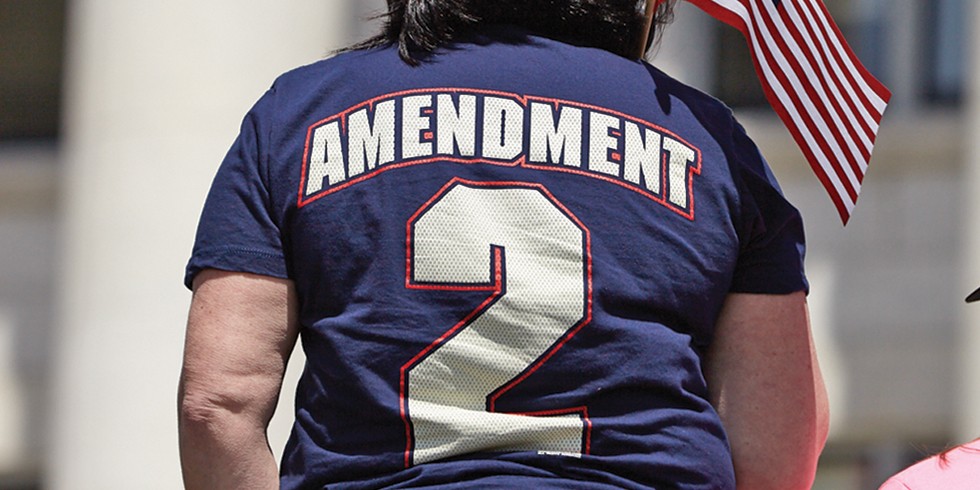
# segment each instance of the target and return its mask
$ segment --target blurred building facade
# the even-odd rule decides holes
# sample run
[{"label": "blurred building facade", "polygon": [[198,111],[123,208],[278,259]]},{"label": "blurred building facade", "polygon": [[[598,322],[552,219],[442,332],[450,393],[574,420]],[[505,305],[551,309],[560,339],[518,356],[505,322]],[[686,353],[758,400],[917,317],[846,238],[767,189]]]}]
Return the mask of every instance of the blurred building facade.
[{"label": "blurred building facade", "polygon": [[[207,186],[244,113],[280,71],[327,56],[331,49],[365,37],[376,26],[365,19],[382,6],[382,0],[157,2],[109,0],[8,0],[0,2],[0,265],[0,489],[178,488],[180,484],[176,447],[175,394],[188,292],[181,285],[182,271]],[[787,194],[804,212],[809,242],[810,300],[818,345],[832,400],[832,432],[815,488],[841,490],[875,488],[886,476],[930,451],[980,436],[980,392],[980,313],[962,300],[980,281],[980,222],[971,211],[980,209],[980,109],[971,36],[980,22],[968,0],[825,0],[860,57],[896,94],[884,120],[863,193],[849,226],[842,228],[832,205],[787,132],[766,106],[737,33],[684,4],[653,59],[663,69],[731,103],[770,161]],[[290,395],[285,395],[273,428],[273,444],[282,445],[288,425]]]}]

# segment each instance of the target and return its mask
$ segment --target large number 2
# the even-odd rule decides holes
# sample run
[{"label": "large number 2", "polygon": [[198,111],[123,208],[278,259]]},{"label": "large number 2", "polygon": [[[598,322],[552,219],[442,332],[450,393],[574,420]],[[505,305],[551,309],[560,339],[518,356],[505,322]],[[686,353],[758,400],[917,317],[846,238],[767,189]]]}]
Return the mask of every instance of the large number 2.
[{"label": "large number 2", "polygon": [[496,401],[550,359],[591,318],[590,237],[584,226],[542,186],[523,183],[477,183],[458,180],[451,181],[408,221],[407,273],[406,286],[417,289],[489,291],[489,298],[401,368],[401,410],[408,441],[405,454],[406,467],[468,452],[528,450],[576,456],[589,452],[590,426],[586,406],[522,413],[497,413]]}]

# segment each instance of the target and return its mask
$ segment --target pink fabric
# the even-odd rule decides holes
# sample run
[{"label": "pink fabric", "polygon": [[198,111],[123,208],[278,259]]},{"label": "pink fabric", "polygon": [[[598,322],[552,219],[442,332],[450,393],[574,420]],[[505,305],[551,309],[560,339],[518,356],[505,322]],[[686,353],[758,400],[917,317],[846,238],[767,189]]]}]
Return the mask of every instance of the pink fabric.
[{"label": "pink fabric", "polygon": [[878,490],[929,490],[940,489],[945,490],[976,489],[980,488],[980,439],[958,447],[947,453],[946,462],[942,462],[938,456],[934,456],[913,465],[892,477],[881,486]]}]

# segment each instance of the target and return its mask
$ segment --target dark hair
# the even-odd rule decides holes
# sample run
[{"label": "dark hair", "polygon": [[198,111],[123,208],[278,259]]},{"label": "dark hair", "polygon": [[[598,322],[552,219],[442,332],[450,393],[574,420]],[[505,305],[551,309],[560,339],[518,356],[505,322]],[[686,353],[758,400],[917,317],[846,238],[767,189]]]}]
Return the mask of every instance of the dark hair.
[{"label": "dark hair", "polygon": [[[600,48],[625,57],[635,56],[645,30],[644,0],[388,0],[388,12],[382,16],[386,20],[381,34],[347,49],[360,49],[396,44],[402,59],[413,65],[437,48],[451,42],[461,33],[481,24],[507,24],[519,26],[537,34],[571,44]],[[644,51],[649,48],[660,33],[660,28],[671,21],[675,0],[658,0],[654,17]]]},{"label": "dark hair", "polygon": [[946,449],[942,452],[937,455],[939,462],[940,467],[947,467],[949,464],[949,457],[950,453],[956,450],[961,448],[972,452],[978,452],[978,450],[970,447],[965,447],[965,446],[974,442],[980,441],[980,439],[975,439],[975,440],[958,446],[954,446]]}]

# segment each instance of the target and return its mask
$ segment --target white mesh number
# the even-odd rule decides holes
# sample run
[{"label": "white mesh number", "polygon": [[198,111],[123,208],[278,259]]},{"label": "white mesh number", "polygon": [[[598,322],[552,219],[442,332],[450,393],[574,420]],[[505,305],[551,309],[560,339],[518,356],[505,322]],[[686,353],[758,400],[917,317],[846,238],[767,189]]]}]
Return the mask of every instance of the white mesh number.
[{"label": "white mesh number", "polygon": [[496,400],[536,370],[590,319],[587,230],[541,186],[518,184],[485,185],[458,181],[450,184],[417,213],[409,224],[408,287],[430,289],[491,291],[491,297],[402,368],[402,409],[409,439],[404,464],[417,464],[468,452],[530,450],[576,456],[588,451],[588,421],[585,407],[564,408],[545,412],[497,413]]}]

